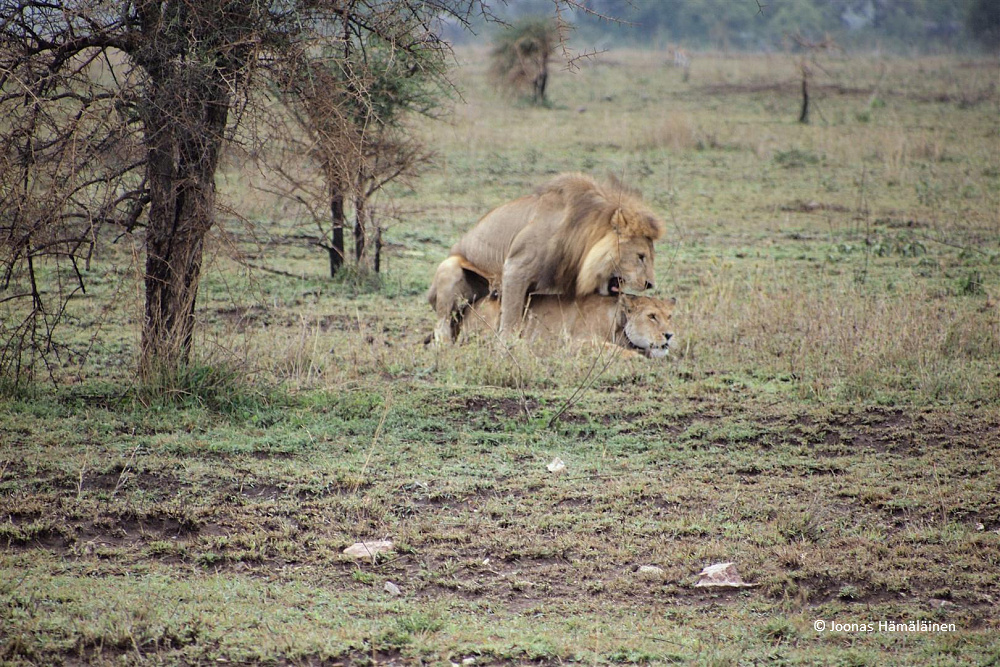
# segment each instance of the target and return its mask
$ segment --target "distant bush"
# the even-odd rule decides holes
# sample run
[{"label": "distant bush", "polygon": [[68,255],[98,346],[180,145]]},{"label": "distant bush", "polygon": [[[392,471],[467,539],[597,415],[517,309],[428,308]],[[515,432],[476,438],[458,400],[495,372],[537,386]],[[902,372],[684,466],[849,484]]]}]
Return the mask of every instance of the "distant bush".
[{"label": "distant bush", "polygon": [[491,75],[501,85],[516,94],[531,98],[534,104],[544,104],[548,75],[548,65],[559,39],[558,30],[550,19],[542,17],[529,17],[519,21],[508,28],[500,32],[496,38],[491,56]]}]

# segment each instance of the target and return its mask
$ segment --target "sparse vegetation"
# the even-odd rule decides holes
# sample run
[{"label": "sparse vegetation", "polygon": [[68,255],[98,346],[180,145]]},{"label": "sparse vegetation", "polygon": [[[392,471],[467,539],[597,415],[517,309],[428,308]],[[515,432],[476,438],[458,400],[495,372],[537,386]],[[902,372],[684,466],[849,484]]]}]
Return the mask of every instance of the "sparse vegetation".
[{"label": "sparse vegetation", "polygon": [[[999,661],[1000,531],[1000,219],[1000,127],[994,60],[832,58],[810,89],[816,115],[800,126],[796,64],[778,57],[699,54],[689,84],[664,67],[664,53],[613,51],[552,82],[559,105],[549,109],[504,105],[488,81],[488,53],[462,50],[455,79],[465,98],[450,125],[419,120],[413,126],[441,155],[416,192],[394,190],[409,223],[386,231],[385,266],[377,284],[343,272],[335,281],[278,200],[246,185],[252,168],[228,156],[219,179],[219,202],[256,223],[244,234],[209,235],[198,307],[198,354],[176,389],[186,400],[153,400],[131,389],[142,295],[112,294],[132,250],[114,245],[91,262],[87,293],[69,302],[54,386],[40,383],[4,388],[0,419],[0,661],[12,664],[442,662],[521,663],[966,665]],[[593,378],[591,349],[536,356],[519,343],[504,354],[495,341],[436,349],[422,345],[434,317],[422,296],[434,268],[460,233],[493,205],[524,193],[555,172],[613,173],[639,188],[669,224],[656,257],[659,295],[677,297],[677,343],[667,362],[617,360]],[[916,621],[955,623],[954,632],[817,632],[815,620],[857,623]],[[691,587],[705,564],[732,560],[753,588],[725,591]],[[374,564],[341,561],[341,550],[357,540],[393,539],[396,553]],[[283,273],[246,272],[246,257],[261,257]],[[636,576],[646,563],[665,570],[661,581]],[[545,470],[556,455],[568,466],[560,476]]]}]

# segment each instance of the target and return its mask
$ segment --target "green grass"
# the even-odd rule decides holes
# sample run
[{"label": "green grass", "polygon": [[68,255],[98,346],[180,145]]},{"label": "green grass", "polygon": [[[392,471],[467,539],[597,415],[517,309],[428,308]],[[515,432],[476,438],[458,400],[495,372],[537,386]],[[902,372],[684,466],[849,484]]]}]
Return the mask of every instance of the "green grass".
[{"label": "green grass", "polygon": [[[510,107],[485,82],[485,53],[462,51],[455,77],[466,98],[449,124],[416,124],[438,152],[438,166],[410,190],[391,193],[405,216],[386,231],[386,272],[376,280],[357,271],[329,280],[326,253],[301,242],[258,246],[239,223],[224,220],[207,257],[199,301],[197,359],[185,373],[151,392],[137,387],[133,376],[142,290],[117,288],[135,270],[129,250],[114,246],[92,263],[88,292],[72,305],[55,387],[42,382],[5,388],[0,407],[0,661],[12,664],[313,664],[401,662],[688,664],[967,665],[1000,662],[1000,504],[1000,217],[1000,137],[994,61],[830,59],[814,87],[813,124],[799,126],[795,61],[781,57],[696,56],[687,85],[661,54],[614,52],[574,73],[553,73],[550,108]],[[538,356],[521,343],[505,351],[495,339],[446,349],[423,346],[434,319],[422,293],[450,244],[484,212],[562,170],[613,172],[640,187],[671,230],[657,248],[658,294],[678,296],[676,348],[666,362],[597,360],[588,348]],[[258,239],[283,239],[307,232],[295,209],[249,187],[266,172],[232,165],[220,179],[220,196],[252,223]],[[815,623],[953,622],[955,632],[816,632]],[[753,588],[728,591],[693,587],[704,565],[732,560]],[[374,564],[346,562],[340,552],[355,541],[389,537],[398,549]],[[660,582],[636,574],[647,563],[666,571]],[[241,266],[244,257],[297,278]],[[558,476],[545,469],[557,455],[568,467]]]}]

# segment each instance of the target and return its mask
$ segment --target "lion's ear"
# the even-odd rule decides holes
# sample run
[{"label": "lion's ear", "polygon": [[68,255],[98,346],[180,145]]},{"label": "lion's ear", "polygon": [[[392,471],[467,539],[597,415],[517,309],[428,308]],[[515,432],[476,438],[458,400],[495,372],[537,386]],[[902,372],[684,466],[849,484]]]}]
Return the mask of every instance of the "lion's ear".
[{"label": "lion's ear", "polygon": [[611,217],[610,224],[613,230],[617,235],[625,237],[645,237],[654,241],[662,237],[665,231],[664,223],[654,216],[642,213],[632,212],[628,217],[621,207],[615,209]]},{"label": "lion's ear", "polygon": [[610,223],[612,228],[616,234],[621,235],[625,232],[627,222],[621,208],[616,208],[611,217]]},{"label": "lion's ear", "polygon": [[648,222],[650,229],[649,237],[653,240],[657,240],[663,236],[665,232],[665,226],[663,222],[656,217],[650,216]]}]

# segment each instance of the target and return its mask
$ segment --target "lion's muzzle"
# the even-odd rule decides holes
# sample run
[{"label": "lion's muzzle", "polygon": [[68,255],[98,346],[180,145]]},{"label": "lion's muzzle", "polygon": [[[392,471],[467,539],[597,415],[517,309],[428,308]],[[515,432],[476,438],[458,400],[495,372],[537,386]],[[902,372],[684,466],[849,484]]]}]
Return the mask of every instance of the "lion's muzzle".
[{"label": "lion's muzzle", "polygon": [[619,275],[612,275],[599,292],[603,295],[620,295],[625,289],[630,289],[638,291],[654,289],[656,284],[649,280],[637,281],[633,284],[628,284]]},{"label": "lion's muzzle", "polygon": [[669,354],[670,341],[673,337],[673,333],[665,333],[662,343],[654,343],[650,341],[642,341],[638,343],[630,338],[626,330],[626,337],[627,347],[636,351],[648,358],[655,359],[666,358]]}]

